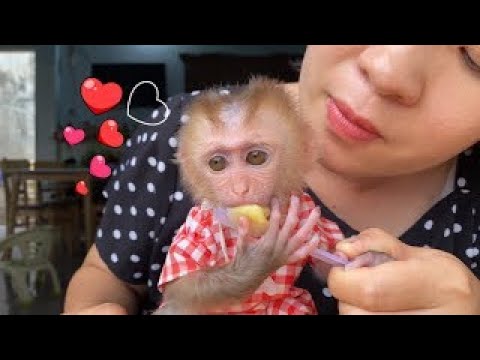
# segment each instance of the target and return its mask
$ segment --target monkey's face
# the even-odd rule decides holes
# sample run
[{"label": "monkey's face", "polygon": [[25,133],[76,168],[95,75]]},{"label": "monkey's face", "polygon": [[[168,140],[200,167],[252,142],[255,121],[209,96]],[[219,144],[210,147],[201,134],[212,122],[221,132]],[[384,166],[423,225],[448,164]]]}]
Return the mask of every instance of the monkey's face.
[{"label": "monkey's face", "polygon": [[219,96],[215,93],[206,95],[194,102],[188,113],[190,119],[180,130],[177,156],[184,183],[193,197],[198,203],[206,199],[217,206],[231,207],[254,204],[267,207],[274,196],[282,202],[292,194],[301,190],[308,157],[306,153],[307,143],[305,134],[309,132],[299,118],[294,105],[284,91],[275,85],[264,82],[252,82],[245,92],[231,98]]},{"label": "monkey's face", "polygon": [[256,129],[244,129],[240,131],[232,129],[225,129],[221,130],[210,128],[209,142],[204,144],[206,152],[199,160],[198,165],[205,169],[205,180],[209,189],[209,200],[217,204],[230,207],[248,204],[268,205],[278,186],[278,181],[281,176],[279,168],[281,155],[283,150],[282,144],[278,142],[278,134],[274,133],[270,127],[260,127]]}]

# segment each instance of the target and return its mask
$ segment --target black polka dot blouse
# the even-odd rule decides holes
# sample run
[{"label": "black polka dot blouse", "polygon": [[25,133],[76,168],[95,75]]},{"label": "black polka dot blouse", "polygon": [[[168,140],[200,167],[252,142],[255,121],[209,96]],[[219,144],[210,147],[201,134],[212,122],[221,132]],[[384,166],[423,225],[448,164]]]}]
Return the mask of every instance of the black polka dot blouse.
[{"label": "black polka dot blouse", "polygon": [[[167,121],[158,127],[139,126],[133,136],[125,142],[122,160],[113,171],[103,194],[107,201],[102,220],[96,233],[96,245],[100,255],[113,273],[122,280],[131,284],[146,284],[148,288],[148,297],[142,307],[141,313],[145,314],[155,309],[162,298],[156,285],[172,238],[185,219],[193,204],[191,199],[182,187],[177,167],[172,161],[177,144],[176,133],[181,124],[188,120],[182,110],[198,92],[171,97],[168,102],[171,113]],[[480,144],[461,154],[456,169],[454,189],[433,206],[419,221],[400,237],[407,245],[426,246],[443,250],[455,255],[479,277],[479,245],[477,238],[480,231]],[[296,284],[311,292],[320,314],[338,314],[337,304],[325,284],[314,275],[312,269],[306,266]],[[326,217],[336,222],[347,237],[358,233],[323,205],[320,199],[312,194]],[[152,115],[152,123],[163,117],[163,110],[155,110]]]}]

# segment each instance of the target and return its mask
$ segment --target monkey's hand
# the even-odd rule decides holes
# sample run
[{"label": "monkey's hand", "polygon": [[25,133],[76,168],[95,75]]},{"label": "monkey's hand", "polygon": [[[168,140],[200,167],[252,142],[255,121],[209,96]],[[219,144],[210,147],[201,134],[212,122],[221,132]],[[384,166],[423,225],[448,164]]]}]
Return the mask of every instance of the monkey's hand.
[{"label": "monkey's hand", "polygon": [[248,272],[252,273],[252,279],[258,280],[251,283],[260,286],[263,281],[272,273],[284,265],[297,262],[307,258],[310,254],[319,244],[320,237],[316,234],[312,235],[315,224],[320,220],[320,212],[317,207],[311,212],[307,220],[295,231],[296,226],[299,222],[299,213],[300,201],[298,197],[292,195],[284,225],[280,229],[280,223],[281,215],[278,201],[273,200],[269,226],[267,232],[257,241],[250,241],[246,240],[246,234],[248,234],[248,220],[245,218],[241,218],[239,231],[241,235],[235,259],[231,265],[234,271],[239,273]]}]

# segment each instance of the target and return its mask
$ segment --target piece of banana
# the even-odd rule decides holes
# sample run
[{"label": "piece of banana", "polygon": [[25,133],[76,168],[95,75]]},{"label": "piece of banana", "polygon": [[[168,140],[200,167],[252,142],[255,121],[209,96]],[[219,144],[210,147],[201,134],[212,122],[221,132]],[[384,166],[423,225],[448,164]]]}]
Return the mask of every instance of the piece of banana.
[{"label": "piece of banana", "polygon": [[268,227],[269,222],[270,210],[269,208],[252,204],[254,205],[244,205],[236,207],[230,208],[228,211],[229,216],[232,221],[233,222],[238,224],[239,219],[242,217],[246,217],[249,221],[249,233],[251,236],[258,237],[263,235],[266,231]]}]

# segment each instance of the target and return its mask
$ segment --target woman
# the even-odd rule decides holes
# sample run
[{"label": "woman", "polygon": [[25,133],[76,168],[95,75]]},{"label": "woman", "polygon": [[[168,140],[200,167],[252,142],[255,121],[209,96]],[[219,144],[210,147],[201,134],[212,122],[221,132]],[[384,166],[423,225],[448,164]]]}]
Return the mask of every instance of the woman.
[{"label": "woman", "polygon": [[[397,260],[371,268],[335,269],[328,275],[328,287],[306,267],[298,284],[310,291],[321,314],[384,313],[480,313],[479,250],[477,240],[480,223],[476,210],[480,205],[479,196],[480,184],[476,169],[480,162],[480,150],[476,144],[480,136],[480,46],[308,46],[298,84],[288,85],[293,97],[298,97],[302,113],[316,131],[318,161],[305,178],[325,216],[338,223],[349,240],[339,244],[338,250],[353,258],[367,251],[383,252]],[[170,161],[176,146],[175,133],[182,119],[182,109],[189,100],[177,97],[171,101],[172,116],[161,128],[141,128],[128,143],[123,163],[111,180],[105,195],[109,198],[104,217],[97,233],[97,242],[70,283],[65,306],[65,313],[137,313],[141,310],[153,309],[161,297],[155,287],[168,245],[192,204],[181,188],[176,167]]]}]

